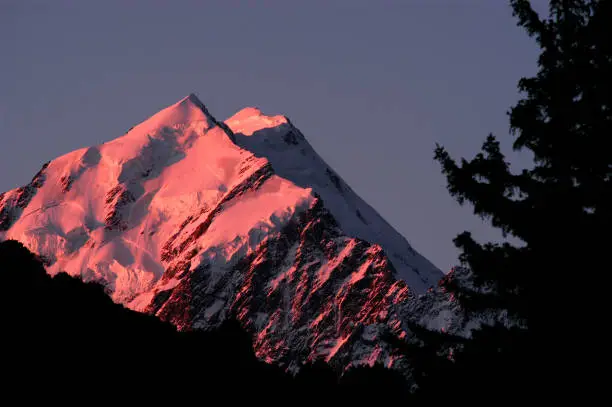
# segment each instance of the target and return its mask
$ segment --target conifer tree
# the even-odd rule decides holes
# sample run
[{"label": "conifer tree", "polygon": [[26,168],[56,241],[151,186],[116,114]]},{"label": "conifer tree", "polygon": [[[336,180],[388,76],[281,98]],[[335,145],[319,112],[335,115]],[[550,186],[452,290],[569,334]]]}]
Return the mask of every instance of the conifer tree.
[{"label": "conifer tree", "polygon": [[460,261],[471,273],[471,284],[464,286],[449,277],[448,287],[466,310],[494,314],[507,309],[509,319],[518,324],[512,328],[502,321],[494,326],[483,326],[456,356],[456,362],[451,370],[444,373],[456,391],[470,392],[470,385],[491,393],[517,396],[526,392],[529,372],[528,337],[530,299],[543,295],[544,290],[534,282],[546,279],[552,284],[566,281],[568,291],[554,290],[561,296],[581,289],[589,274],[606,267],[608,250],[612,245],[610,231],[612,224],[612,85],[612,1],[550,0],[547,17],[538,16],[528,0],[511,0],[510,4],[519,25],[536,41],[540,51],[537,75],[521,79],[517,85],[522,97],[508,113],[514,150],[529,151],[533,158],[533,166],[518,172],[512,171],[494,135],[487,136],[480,152],[473,159],[456,161],[439,144],[434,153],[447,179],[449,192],[461,203],[470,203],[477,214],[507,235],[520,239],[522,244],[498,243],[478,243],[467,231],[456,237],[455,244],[461,251]]},{"label": "conifer tree", "polygon": [[530,280],[547,269],[556,273],[582,267],[585,261],[601,261],[611,240],[608,233],[611,223],[612,201],[612,113],[612,88],[610,79],[612,72],[612,36],[612,5],[610,1],[554,0],[550,2],[548,18],[541,19],[526,0],[511,0],[511,5],[518,22],[537,42],[541,49],[537,76],[520,79],[518,87],[524,96],[509,112],[511,134],[515,135],[514,150],[529,150],[534,158],[534,167],[514,174],[500,149],[499,143],[492,134],[487,137],[479,154],[472,160],[454,161],[443,147],[437,146],[435,154],[447,178],[449,192],[462,204],[467,201],[473,205],[475,214],[489,220],[493,226],[523,241],[524,245],[477,243],[467,231],[455,238],[455,244],[462,250],[461,261],[472,271],[475,285],[493,287],[492,294],[460,293],[468,306],[480,309],[508,308],[516,317],[527,319]]}]

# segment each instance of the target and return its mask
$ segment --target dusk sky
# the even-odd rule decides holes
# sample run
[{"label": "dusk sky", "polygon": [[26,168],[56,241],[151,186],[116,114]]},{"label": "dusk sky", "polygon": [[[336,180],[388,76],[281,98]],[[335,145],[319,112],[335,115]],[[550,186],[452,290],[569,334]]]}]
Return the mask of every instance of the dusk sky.
[{"label": "dusk sky", "polygon": [[[445,145],[454,157],[473,157],[490,131],[499,137],[509,154],[511,141],[506,113],[519,97],[515,86],[520,77],[536,73],[537,47],[517,25],[505,0],[304,1],[61,1],[45,2],[0,0],[0,192],[28,183],[44,162],[76,149],[114,139],[135,124],[190,93],[196,93],[216,118],[222,121],[245,106],[257,106],[266,114],[286,114],[324,159],[423,255],[445,272],[458,262],[452,239],[463,230],[470,230],[480,239],[499,239],[500,234],[490,229],[466,207],[461,208],[447,192],[445,180],[432,156],[436,141]],[[528,163],[527,155],[508,154],[517,168]],[[538,11],[545,8],[544,0],[533,1]]]}]

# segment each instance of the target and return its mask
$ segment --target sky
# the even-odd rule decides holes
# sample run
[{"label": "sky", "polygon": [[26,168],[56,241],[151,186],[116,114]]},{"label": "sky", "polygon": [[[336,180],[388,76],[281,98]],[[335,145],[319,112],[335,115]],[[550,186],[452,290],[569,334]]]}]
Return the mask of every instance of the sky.
[{"label": "sky", "polygon": [[[530,165],[527,153],[512,153],[506,112],[519,98],[517,80],[536,73],[537,47],[517,24],[505,0],[473,0],[215,1],[57,0],[50,2],[0,0],[0,192],[26,184],[45,162],[76,149],[109,141],[124,134],[127,129],[190,93],[195,93],[217,119],[224,120],[245,106],[258,106],[267,115],[283,114],[289,117],[328,164],[420,252],[445,272],[458,263],[458,252],[451,241],[460,231],[469,230],[481,241],[502,239],[499,233],[473,214],[470,206],[460,207],[447,191],[445,179],[433,157],[435,142],[444,145],[455,158],[474,156],[489,132],[498,136],[514,168]],[[544,0],[535,0],[533,5],[540,11],[547,9]]]}]

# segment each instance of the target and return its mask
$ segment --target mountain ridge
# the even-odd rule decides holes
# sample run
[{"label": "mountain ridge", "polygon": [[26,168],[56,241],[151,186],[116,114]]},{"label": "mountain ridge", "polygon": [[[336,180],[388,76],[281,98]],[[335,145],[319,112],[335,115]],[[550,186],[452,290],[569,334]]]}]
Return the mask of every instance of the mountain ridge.
[{"label": "mountain ridge", "polygon": [[315,152],[298,129],[284,116],[266,116],[257,108],[245,108],[224,122],[217,121],[193,93],[150,117],[120,137],[97,146],[76,150],[47,163],[27,186],[0,194],[0,240],[17,239],[45,260],[49,274],[65,271],[86,281],[103,282],[114,300],[136,310],[149,312],[184,329],[215,327],[231,314],[251,331],[259,358],[297,370],[302,362],[322,358],[342,369],[353,364],[380,361],[390,367],[397,359],[392,348],[381,342],[382,332],[402,336],[401,321],[393,307],[435,285],[442,273],[416,251],[374,209],[362,200]]}]

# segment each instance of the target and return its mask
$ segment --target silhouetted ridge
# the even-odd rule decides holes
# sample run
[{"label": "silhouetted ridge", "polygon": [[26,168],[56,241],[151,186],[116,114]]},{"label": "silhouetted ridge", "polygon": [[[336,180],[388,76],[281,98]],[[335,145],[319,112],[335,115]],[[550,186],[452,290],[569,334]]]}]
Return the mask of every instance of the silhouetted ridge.
[{"label": "silhouetted ridge", "polygon": [[[61,392],[63,398],[96,397],[116,399],[118,395],[159,401],[167,397],[175,401],[185,397],[196,389],[201,389],[203,402],[221,398],[224,402],[241,401],[262,401],[271,394],[279,400],[267,400],[268,404],[282,404],[282,396],[299,394],[302,400],[357,400],[375,396],[377,401],[389,397],[395,399],[403,394],[402,385],[389,394],[376,391],[377,386],[369,386],[369,395],[356,390],[369,381],[368,369],[358,369],[357,380],[349,373],[350,380],[345,383],[323,362],[307,366],[295,377],[257,359],[253,351],[251,338],[234,319],[227,320],[219,329],[209,332],[196,331],[178,332],[172,325],[152,316],[132,311],[112,301],[102,286],[96,283],[85,283],[64,273],[52,277],[47,274],[40,259],[15,240],[0,242],[0,268],[4,289],[0,297],[5,314],[3,331],[4,351],[2,367],[6,387],[27,399],[40,397],[48,401]],[[399,374],[386,370],[385,374],[401,381]]]}]

